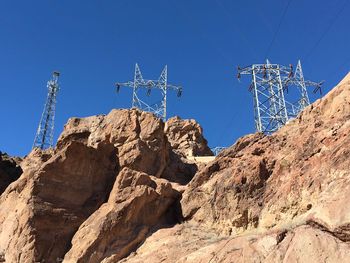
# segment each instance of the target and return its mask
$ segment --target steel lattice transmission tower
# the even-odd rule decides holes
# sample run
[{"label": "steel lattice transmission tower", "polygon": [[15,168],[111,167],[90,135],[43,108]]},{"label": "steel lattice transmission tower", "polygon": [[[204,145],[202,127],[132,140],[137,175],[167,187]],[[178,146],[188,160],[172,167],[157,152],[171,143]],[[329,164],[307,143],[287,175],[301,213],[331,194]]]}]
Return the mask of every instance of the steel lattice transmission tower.
[{"label": "steel lattice transmission tower", "polygon": [[[318,83],[310,81],[305,81],[300,60],[298,62],[295,73],[293,73],[293,65],[285,66],[277,64],[271,64],[268,59],[265,64],[255,64],[242,68],[238,67],[238,79],[240,79],[241,75],[251,75],[252,80],[250,85],[249,90],[253,94],[255,123],[256,131],[271,134],[287,123],[288,120],[297,116],[300,111],[310,104],[307,89],[308,86],[312,86],[316,88],[314,91],[320,90],[322,83]],[[290,102],[287,98],[292,87],[297,89],[296,102]]]},{"label": "steel lattice transmission tower", "polygon": [[[141,70],[136,62],[134,76],[134,80],[122,83],[116,83],[117,91],[118,93],[121,86],[129,87],[133,89],[132,103],[132,108],[136,108],[154,113],[157,117],[162,118],[165,122],[167,111],[167,96],[168,90],[173,90],[177,92],[177,96],[180,97],[182,94],[182,87],[173,85],[168,83],[167,66],[165,66],[158,80],[152,80],[144,79],[142,75]],[[150,96],[152,89],[156,89],[160,90],[161,94],[161,101],[155,103],[151,105],[147,104],[145,101],[141,100],[139,92],[142,88],[147,90],[147,95]]]},{"label": "steel lattice transmission tower", "polygon": [[323,81],[318,83],[313,81],[307,80],[304,79],[303,71],[302,69],[301,62],[299,59],[297,65],[295,72],[293,76],[289,75],[288,76],[284,78],[284,83],[283,81],[284,88],[287,92],[287,94],[290,89],[290,87],[295,87],[299,96],[297,101],[293,103],[294,107],[296,107],[297,113],[294,117],[301,111],[310,104],[309,95],[308,97],[307,87],[314,87],[314,93],[318,92],[322,93],[321,87],[323,83]]},{"label": "steel lattice transmission tower", "polygon": [[48,93],[47,98],[37,131],[34,142],[33,148],[37,148],[44,149],[50,148],[53,146],[54,124],[55,115],[56,101],[57,94],[59,90],[59,85],[58,81],[60,74],[59,72],[55,71],[52,77],[47,83]]}]

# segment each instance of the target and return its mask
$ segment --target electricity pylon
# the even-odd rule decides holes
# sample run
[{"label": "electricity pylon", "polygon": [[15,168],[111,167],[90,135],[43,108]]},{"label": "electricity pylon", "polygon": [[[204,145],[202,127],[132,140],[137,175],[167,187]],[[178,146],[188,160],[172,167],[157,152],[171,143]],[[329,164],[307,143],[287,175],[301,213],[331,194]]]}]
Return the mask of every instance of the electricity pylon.
[{"label": "electricity pylon", "polygon": [[[167,66],[165,66],[158,80],[152,80],[144,79],[142,75],[141,70],[136,62],[134,76],[134,80],[122,83],[120,82],[116,83],[117,92],[119,92],[121,86],[129,87],[133,89],[132,104],[132,108],[137,108],[144,111],[148,111],[154,113],[157,117],[161,118],[166,122],[167,110],[167,94],[168,90],[173,90],[177,92],[177,96],[180,97],[182,94],[182,87],[173,85],[168,83]],[[150,96],[152,89],[159,89],[161,93],[161,100],[151,105],[147,104],[145,101],[141,100],[139,92],[141,88],[147,89],[147,95]]]},{"label": "electricity pylon", "polygon": [[318,83],[309,80],[305,80],[304,77],[300,59],[298,61],[297,66],[295,72],[293,76],[289,76],[284,78],[284,88],[287,92],[289,91],[291,86],[293,86],[296,88],[298,95],[298,99],[294,104],[293,102],[294,107],[296,107],[297,114],[291,117],[294,117],[301,111],[309,105],[310,105],[310,102],[307,90],[307,87],[314,87],[314,93],[319,90],[321,94],[321,87],[323,83],[323,81]]},{"label": "electricity pylon", "polygon": [[37,148],[44,149],[50,148],[53,146],[54,124],[55,115],[56,101],[57,94],[59,90],[59,85],[58,81],[60,73],[56,71],[53,74],[52,79],[49,80],[47,84],[48,92],[47,98],[37,131],[33,145],[33,148]]},{"label": "electricity pylon", "polygon": [[284,92],[282,83],[281,70],[284,71],[289,69],[287,68],[280,68],[281,65],[271,64],[268,60],[266,64],[256,64],[243,68],[238,68],[238,78],[244,74],[252,76],[252,81],[249,90],[252,92],[254,100],[254,104],[255,126],[257,131],[266,133],[270,133],[278,129],[286,123],[288,118],[286,103],[284,97]]},{"label": "electricity pylon", "polygon": [[[286,66],[275,64],[271,64],[268,59],[265,64],[255,64],[242,68],[238,67],[238,79],[240,79],[241,75],[251,75],[252,79],[249,90],[253,94],[255,123],[256,131],[271,134],[287,123],[290,118],[296,117],[298,113],[310,104],[307,89],[308,86],[314,86],[316,90],[320,89],[322,82],[318,83],[310,81],[306,81],[304,78],[300,60],[298,62],[295,73],[293,73],[293,65]],[[299,92],[297,102],[292,103],[285,99],[291,86],[296,86]]]}]

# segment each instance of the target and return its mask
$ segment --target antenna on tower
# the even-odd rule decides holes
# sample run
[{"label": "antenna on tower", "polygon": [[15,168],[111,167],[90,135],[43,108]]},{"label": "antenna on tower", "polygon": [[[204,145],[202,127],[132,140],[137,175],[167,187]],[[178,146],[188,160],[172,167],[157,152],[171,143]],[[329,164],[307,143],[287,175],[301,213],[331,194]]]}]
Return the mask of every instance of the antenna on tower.
[{"label": "antenna on tower", "polygon": [[[254,103],[254,110],[256,131],[271,134],[287,123],[288,120],[297,116],[297,114],[310,104],[307,89],[308,86],[312,86],[316,88],[315,90],[320,89],[323,82],[318,83],[304,79],[304,77],[300,60],[299,59],[294,75],[293,73],[293,65],[285,66],[277,64],[271,64],[268,59],[265,64],[255,64],[242,68],[238,66],[238,79],[240,79],[241,75],[252,75],[252,80],[248,90],[253,93]],[[285,99],[288,95],[290,88],[290,86],[296,86],[299,92],[297,103],[291,103]]]},{"label": "antenna on tower", "polygon": [[47,98],[37,131],[33,145],[33,148],[37,148],[44,149],[51,148],[53,145],[54,123],[56,103],[56,99],[59,89],[59,85],[58,80],[61,73],[54,71],[51,79],[47,83],[48,93]]},{"label": "antenna on tower", "polygon": [[[161,118],[166,122],[167,110],[167,94],[168,90],[172,90],[177,92],[177,96],[180,97],[182,94],[182,87],[173,85],[168,83],[167,66],[164,67],[158,80],[152,80],[144,79],[142,75],[141,71],[137,63],[135,65],[134,80],[122,83],[118,82],[116,84],[116,91],[119,92],[121,86],[133,88],[132,104],[132,108],[137,108],[144,111],[148,111],[154,113],[157,117]],[[147,104],[145,101],[141,100],[139,92],[141,88],[147,89],[147,95],[150,96],[153,89],[158,89],[161,93],[161,101],[151,105]]]}]

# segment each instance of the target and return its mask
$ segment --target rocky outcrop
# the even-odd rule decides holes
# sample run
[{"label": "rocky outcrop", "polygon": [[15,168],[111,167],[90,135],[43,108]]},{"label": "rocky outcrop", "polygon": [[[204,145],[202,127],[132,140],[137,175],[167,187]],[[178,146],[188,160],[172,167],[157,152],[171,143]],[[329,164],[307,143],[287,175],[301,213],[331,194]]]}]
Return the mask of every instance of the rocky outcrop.
[{"label": "rocky outcrop", "polygon": [[187,158],[189,156],[212,156],[213,154],[207,144],[207,142],[203,135],[203,131],[200,125],[194,120],[184,120],[177,117],[172,117],[165,124],[165,134],[171,146],[171,150],[169,153],[169,161],[162,176],[170,181],[185,185],[190,182],[196,172],[197,172],[199,164],[192,161]]},{"label": "rocky outcrop", "polygon": [[185,157],[189,155],[194,156],[212,156],[213,154],[209,147],[208,147],[206,139],[203,136],[203,132],[202,128],[196,121],[192,119],[188,120],[183,120],[178,117],[173,117],[168,120],[165,125],[165,132],[173,150]]},{"label": "rocky outcrop", "polygon": [[311,219],[320,223],[333,231],[337,228],[350,223],[350,168],[350,151],[345,146],[350,144],[350,75],[348,80],[339,85],[324,98],[309,106],[295,119],[271,136],[266,136],[259,134],[250,135],[242,138],[233,146],[220,154],[218,158],[195,176],[184,193],[181,203],[184,217],[217,229],[222,232],[236,234],[252,229],[267,230],[286,226]]},{"label": "rocky outcrop", "polygon": [[126,256],[138,246],[142,242],[153,227],[163,224],[172,224],[176,223],[176,218],[174,218],[172,209],[176,209],[175,202],[179,197],[179,193],[173,189],[170,183],[165,180],[150,176],[144,173],[136,172],[125,167],[119,174],[118,177],[110,194],[108,202],[104,204],[82,224],[72,240],[72,247],[65,257],[64,262],[89,262],[93,263],[102,262],[116,262]]},{"label": "rocky outcrop", "polygon": [[8,185],[18,179],[21,174],[22,174],[22,170],[20,166],[21,160],[20,158],[15,158],[11,157],[5,153],[0,152],[0,194],[6,189]]},{"label": "rocky outcrop", "polygon": [[[215,160],[199,171],[187,186],[182,196],[181,206],[185,222],[171,229],[163,229],[155,233],[133,254],[122,262],[231,262],[233,258],[238,262],[350,262],[350,230],[350,152],[347,146],[350,142],[350,74],[326,96],[308,107],[297,117],[273,135],[252,134],[239,139],[236,144],[221,153]],[[158,252],[152,254],[150,250]]]},{"label": "rocky outcrop", "polygon": [[95,147],[101,143],[111,144],[117,149],[119,164],[121,168],[126,167],[158,177],[160,177],[166,167],[169,150],[169,146],[164,131],[164,123],[150,113],[140,111],[136,109],[130,110],[112,110],[107,116],[101,115],[84,118],[71,118],[65,126],[65,128],[58,141],[58,147],[72,140],[82,142],[88,146]]},{"label": "rocky outcrop", "polygon": [[140,248],[134,253],[120,262],[137,263],[147,262],[180,263],[207,262],[230,262],[253,263],[259,262],[270,263],[283,262],[283,263],[306,262],[338,262],[345,263],[350,261],[350,244],[342,241],[328,232],[308,225],[298,226],[287,231],[274,232],[261,234],[249,234],[237,237],[221,236],[210,230],[205,230],[200,226],[187,223],[170,228],[162,229],[150,236]]},{"label": "rocky outcrop", "polygon": [[19,179],[11,184],[1,196],[0,201],[0,256],[7,262],[61,262],[65,256],[65,262],[87,262],[114,261],[126,256],[156,228],[164,225],[173,224],[179,220],[179,203],[180,193],[172,188],[172,183],[162,177],[178,181],[170,167],[175,167],[189,171],[182,177],[189,181],[197,170],[196,164],[183,163],[181,157],[173,150],[164,130],[164,123],[152,114],[133,109],[131,110],[113,110],[107,115],[101,115],[84,118],[73,118],[68,121],[55,149],[46,150],[34,149],[21,163],[23,173]]},{"label": "rocky outcrop", "polygon": [[52,157],[38,166],[36,171],[30,169],[26,172],[15,182],[11,184],[1,196],[0,201],[0,249],[6,262],[58,262],[69,248],[71,238],[83,221],[105,201],[117,172],[116,152],[113,147],[106,145],[100,145],[96,149],[85,145],[80,142],[72,141],[56,151]]}]

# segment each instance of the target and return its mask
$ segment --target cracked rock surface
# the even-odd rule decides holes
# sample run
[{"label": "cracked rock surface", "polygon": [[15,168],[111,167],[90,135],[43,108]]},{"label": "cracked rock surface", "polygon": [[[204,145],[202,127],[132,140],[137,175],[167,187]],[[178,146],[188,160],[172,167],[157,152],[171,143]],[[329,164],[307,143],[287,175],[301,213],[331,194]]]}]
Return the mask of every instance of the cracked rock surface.
[{"label": "cracked rock surface", "polygon": [[220,153],[216,159],[198,171],[186,188],[182,195],[181,206],[184,223],[173,228],[160,230],[148,238],[139,249],[122,262],[314,262],[350,262],[350,119],[350,73],[328,95],[309,106],[295,118],[273,135],[267,136],[257,133],[240,138],[233,146]]}]

